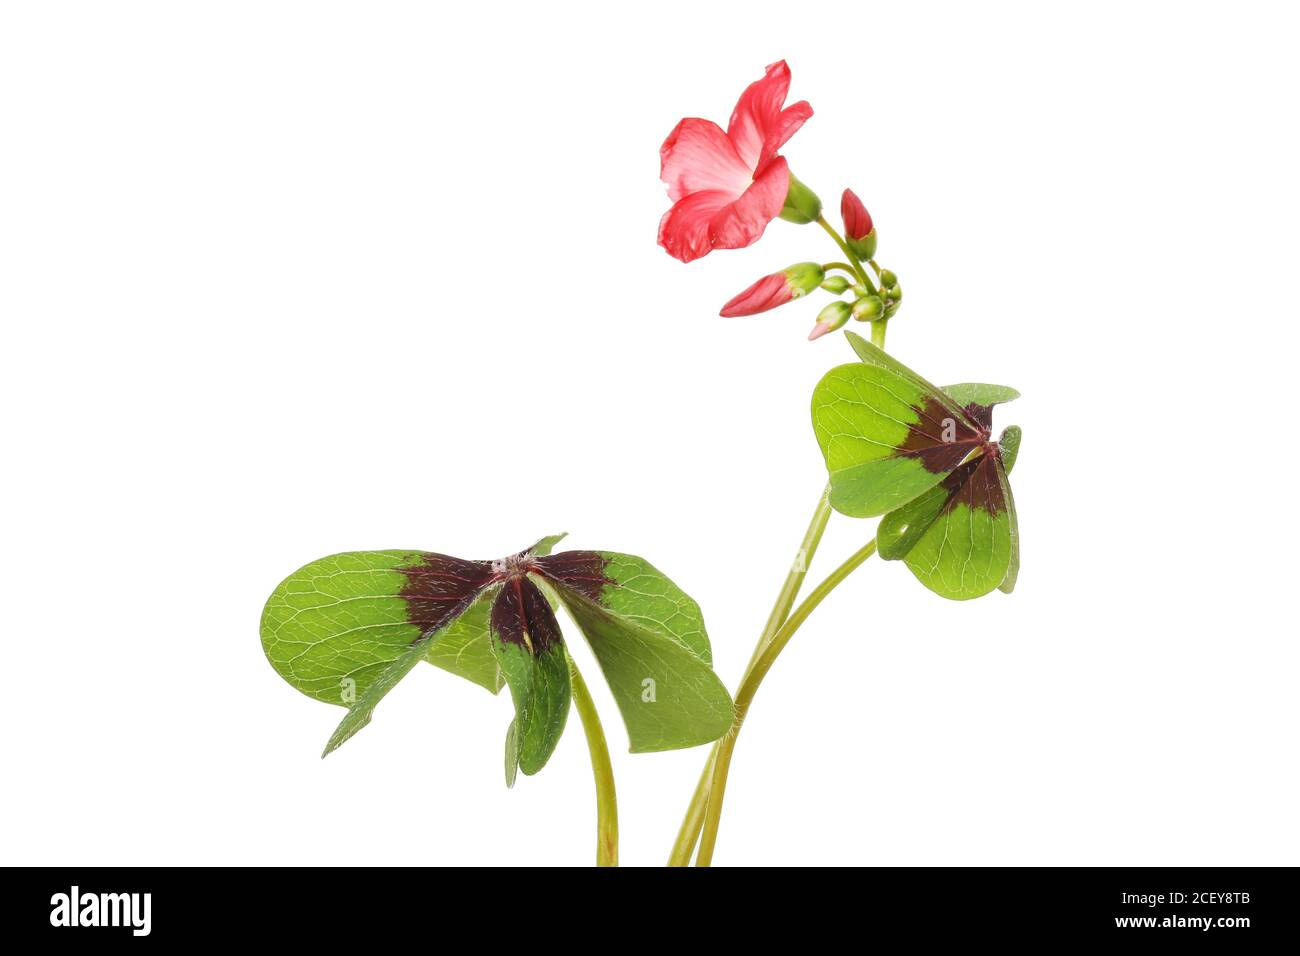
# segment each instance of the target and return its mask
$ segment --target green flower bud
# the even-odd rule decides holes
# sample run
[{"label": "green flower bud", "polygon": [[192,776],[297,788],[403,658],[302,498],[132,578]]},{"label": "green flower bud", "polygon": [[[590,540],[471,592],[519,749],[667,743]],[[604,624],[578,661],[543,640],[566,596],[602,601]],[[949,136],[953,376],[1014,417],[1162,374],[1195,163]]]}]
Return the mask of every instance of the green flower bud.
[{"label": "green flower bud", "polygon": [[821,284],[821,288],[836,295],[839,295],[847,291],[850,286],[849,280],[845,277],[840,275],[834,275],[826,278]]},{"label": "green flower bud", "polygon": [[826,306],[818,315],[816,324],[809,336],[809,340],[813,340],[844,326],[852,315],[852,308],[848,303],[842,300],[838,300]]},{"label": "green flower bud", "polygon": [[897,278],[894,272],[887,269],[881,269],[879,274],[881,285],[886,289],[893,289],[897,284]]},{"label": "green flower bud", "polygon": [[807,224],[817,221],[821,214],[822,204],[816,194],[791,173],[788,192],[780,219],[797,224]]},{"label": "green flower bud", "polygon": [[895,284],[894,286],[886,290],[885,295],[892,301],[896,302],[901,301],[902,295],[901,286]]},{"label": "green flower bud", "polygon": [[868,295],[857,300],[852,307],[852,316],[859,321],[870,321],[882,317],[886,308],[885,304],[878,295]]}]

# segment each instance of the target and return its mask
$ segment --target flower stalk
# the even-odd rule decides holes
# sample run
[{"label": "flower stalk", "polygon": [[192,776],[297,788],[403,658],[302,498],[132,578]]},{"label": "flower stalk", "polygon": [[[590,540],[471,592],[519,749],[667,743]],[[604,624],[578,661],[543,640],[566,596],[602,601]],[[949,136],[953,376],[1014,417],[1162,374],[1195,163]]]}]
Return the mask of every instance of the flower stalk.
[{"label": "flower stalk", "polygon": [[719,741],[712,759],[712,775],[709,786],[708,803],[700,836],[696,865],[700,867],[710,867],[716,842],[730,764],[737,738],[755,694],[772,665],[801,625],[822,600],[877,550],[874,538],[847,559],[810,593],[766,645],[759,649],[754,662],[736,694],[736,719],[730,732]]},{"label": "flower stalk", "polygon": [[[790,614],[831,515],[829,484],[823,491],[788,573],[783,583],[741,681],[748,677],[754,666]],[[714,760],[720,744],[715,743],[689,805],[669,860],[669,866],[688,866],[703,826],[713,777]]]},{"label": "flower stalk", "polygon": [[617,800],[612,765],[602,724],[589,691],[573,659],[567,653],[573,700],[586,736],[595,786],[597,807],[597,840],[596,863],[597,867],[616,867],[618,863],[618,831]]}]

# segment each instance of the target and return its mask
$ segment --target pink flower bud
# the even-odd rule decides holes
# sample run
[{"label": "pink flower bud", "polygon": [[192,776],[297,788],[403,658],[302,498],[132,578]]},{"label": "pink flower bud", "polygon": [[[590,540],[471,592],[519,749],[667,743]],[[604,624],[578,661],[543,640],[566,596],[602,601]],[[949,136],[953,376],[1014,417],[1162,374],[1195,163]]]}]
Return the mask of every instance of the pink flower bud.
[{"label": "pink flower bud", "polygon": [[851,240],[862,240],[873,231],[874,225],[871,216],[861,201],[851,189],[845,189],[842,196],[841,211],[846,237]]},{"label": "pink flower bud", "polygon": [[759,280],[727,302],[720,311],[721,316],[730,317],[757,314],[777,307],[806,294],[820,284],[824,277],[824,271],[818,263],[799,263]]}]

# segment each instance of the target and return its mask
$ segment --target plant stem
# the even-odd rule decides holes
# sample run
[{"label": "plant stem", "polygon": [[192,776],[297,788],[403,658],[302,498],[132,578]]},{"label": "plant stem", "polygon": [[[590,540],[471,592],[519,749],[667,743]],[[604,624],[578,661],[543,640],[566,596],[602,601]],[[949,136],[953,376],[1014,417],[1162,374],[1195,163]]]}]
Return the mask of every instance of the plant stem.
[{"label": "plant stem", "polygon": [[606,740],[598,713],[585,683],[573,659],[568,657],[573,700],[585,732],[591,761],[597,801],[597,867],[616,867],[618,863],[618,827],[616,794],[612,766]]},{"label": "plant stem", "polygon": [[828,272],[832,270],[841,270],[848,273],[854,280],[858,280],[858,273],[851,264],[845,262],[834,261],[821,264],[824,272]]},{"label": "plant stem", "polygon": [[688,867],[703,825],[708,801],[708,797],[718,745],[715,742],[710,752],[680,828],[668,862],[669,867]]},{"label": "plant stem", "polygon": [[831,489],[829,483],[824,489],[782,588],[778,595],[755,650],[746,668],[746,675],[751,671],[760,655],[789,616],[813,556],[816,552],[832,512],[830,501]]},{"label": "plant stem", "polygon": [[[789,639],[820,601],[858,566],[874,553],[876,546],[874,539],[852,556],[815,589],[792,615],[790,611],[831,513],[827,485],[800,549],[800,556],[784,583],[748,666],[736,697],[737,717],[727,735],[715,744],[693,795],[669,859],[669,866],[687,866],[698,840],[699,850],[696,866],[709,866],[711,862],[735,740],[758,686]],[[822,215],[816,221],[834,240],[851,264],[836,262],[824,264],[824,269],[839,268],[856,276],[871,294],[878,292],[861,261],[840,234]],[[887,320],[872,321],[871,340],[878,347],[884,349]]]},{"label": "plant stem", "polygon": [[710,866],[715,845],[729,768],[737,737],[758,688],[778,656],[805,620],[826,596],[877,550],[874,537],[838,567],[810,593],[773,636],[757,656],[735,697],[736,717],[731,730],[717,744],[713,762],[713,773],[709,788],[708,805],[700,838],[696,866]]},{"label": "plant stem", "polygon": [[[817,550],[832,511],[829,500],[830,490],[829,484],[822,494],[788,574],[779,593],[745,672],[746,677],[760,656],[790,613],[813,557]],[[669,859],[668,866],[688,866],[703,824],[713,772],[713,764],[719,745],[715,744],[691,800]]]},{"label": "plant stem", "polygon": [[822,215],[815,221],[827,232],[840,248],[854,267],[854,271],[862,283],[870,293],[875,294],[877,290],[868,275],[860,260],[837,230]]}]

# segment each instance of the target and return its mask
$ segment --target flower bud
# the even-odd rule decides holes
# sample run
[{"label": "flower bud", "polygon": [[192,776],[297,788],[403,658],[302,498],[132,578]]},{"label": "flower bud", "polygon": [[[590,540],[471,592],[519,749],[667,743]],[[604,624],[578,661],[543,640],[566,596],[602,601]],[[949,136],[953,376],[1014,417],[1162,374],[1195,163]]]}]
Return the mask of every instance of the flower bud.
[{"label": "flower bud", "polygon": [[870,321],[881,317],[885,311],[885,304],[878,295],[869,295],[858,299],[852,306],[852,316],[859,321]]},{"label": "flower bud", "polygon": [[722,308],[719,314],[725,317],[743,316],[757,314],[777,307],[802,296],[818,287],[824,277],[824,272],[820,264],[809,262],[795,264],[780,272],[765,276],[731,299]]},{"label": "flower bud", "polygon": [[879,276],[882,287],[888,290],[897,287],[897,278],[895,273],[887,269],[883,269],[879,271]]},{"label": "flower bud", "polygon": [[818,315],[816,324],[808,337],[810,341],[843,327],[852,315],[852,308],[848,303],[842,300],[838,300],[826,306]]},{"label": "flower bud", "polygon": [[838,275],[834,275],[826,278],[821,284],[821,288],[836,295],[839,295],[847,291],[850,286],[848,278]]},{"label": "flower bud", "polygon": [[902,296],[902,291],[900,285],[895,284],[894,286],[885,290],[885,296],[890,300],[896,302],[901,300]]},{"label": "flower bud", "polygon": [[862,202],[851,189],[845,189],[841,200],[841,214],[844,225],[847,243],[860,260],[866,261],[874,257],[877,244],[877,237],[872,218]]},{"label": "flower bud", "polygon": [[783,209],[779,215],[781,219],[797,224],[806,224],[817,221],[821,214],[822,204],[816,194],[791,173],[789,177],[789,186]]}]

